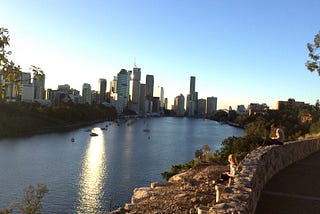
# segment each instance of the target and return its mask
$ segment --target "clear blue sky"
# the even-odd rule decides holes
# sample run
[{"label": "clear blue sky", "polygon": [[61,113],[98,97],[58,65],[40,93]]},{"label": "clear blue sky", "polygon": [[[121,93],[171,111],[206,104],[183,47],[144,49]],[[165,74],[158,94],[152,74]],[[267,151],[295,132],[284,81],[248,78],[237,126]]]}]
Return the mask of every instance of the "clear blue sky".
[{"label": "clear blue sky", "polygon": [[31,64],[41,67],[46,75],[46,87],[56,89],[58,84],[69,84],[80,91],[84,82],[90,83],[93,89],[97,89],[99,78],[106,78],[108,82],[123,68],[131,70],[135,63],[142,69],[142,83],[147,73],[155,76],[155,85],[163,86],[170,103],[174,102],[173,98],[181,93],[186,96],[189,90],[189,80],[191,75],[196,76],[196,90],[201,98],[212,96],[218,97],[218,108],[235,107],[239,104],[247,105],[252,102],[266,103],[273,109],[277,101],[291,98],[313,104],[320,98],[320,78],[317,73],[308,72],[304,64],[308,58],[307,43],[313,41],[314,35],[320,31],[320,21],[319,16],[320,0],[241,0],[111,0],[0,0],[0,26],[8,28],[11,40],[12,59],[27,72]]}]

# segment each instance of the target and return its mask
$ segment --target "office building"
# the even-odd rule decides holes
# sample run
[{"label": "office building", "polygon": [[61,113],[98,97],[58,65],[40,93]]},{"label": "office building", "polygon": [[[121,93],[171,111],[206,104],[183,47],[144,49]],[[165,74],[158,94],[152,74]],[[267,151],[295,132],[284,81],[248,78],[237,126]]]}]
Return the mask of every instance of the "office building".
[{"label": "office building", "polygon": [[206,113],[206,100],[204,99],[199,99],[198,102],[198,111],[197,113],[198,117],[205,117]]},{"label": "office building", "polygon": [[91,85],[87,83],[84,83],[82,89],[82,102],[85,104],[92,104],[91,88]]},{"label": "office building", "polygon": [[217,97],[207,97],[207,101],[206,112],[207,116],[210,116],[214,114],[217,110]]},{"label": "office building", "polygon": [[140,108],[140,86],[141,72],[141,68],[134,67],[132,72],[131,73],[131,77],[130,92],[131,102],[130,109],[138,113]]},{"label": "office building", "polygon": [[106,95],[107,80],[102,78],[100,78],[99,81],[99,99],[98,103],[100,103],[100,104],[104,102],[105,102],[106,98],[105,94]]},{"label": "office building", "polygon": [[37,78],[33,77],[34,93],[34,99],[45,99],[45,76],[43,73],[42,75],[38,75],[38,77]]},{"label": "office building", "polygon": [[153,96],[154,84],[154,76],[152,75],[146,75],[146,93],[147,107],[146,112],[147,112],[151,113],[153,108],[152,105],[153,105],[152,100]]},{"label": "office building", "polygon": [[24,102],[33,102],[34,100],[34,85],[30,83],[28,84],[22,84],[21,87],[21,101]]},{"label": "office building", "polygon": [[164,108],[164,91],[163,87],[159,86],[158,85],[155,89],[154,94],[155,97],[159,97],[160,104],[160,108]]},{"label": "office building", "polygon": [[140,99],[139,104],[140,102],[139,108],[140,112],[144,114],[145,113],[146,113],[147,106],[146,95],[146,84],[140,84],[140,93],[139,97]]},{"label": "office building", "polygon": [[180,95],[175,97],[174,104],[174,110],[176,113],[176,115],[181,117],[182,116],[183,118],[185,111],[184,107],[185,103],[185,99],[183,95],[181,93]]},{"label": "office building", "polygon": [[168,109],[168,98],[165,98],[164,100],[164,104],[163,108],[166,109]]},{"label": "office building", "polygon": [[115,75],[112,81],[110,81],[110,93],[112,94],[113,93],[117,93],[117,78]]},{"label": "office building", "polygon": [[119,103],[121,103],[119,107],[119,111],[123,110],[123,109],[128,107],[129,98],[130,80],[130,73],[126,70],[125,69],[121,69],[117,76],[117,98]]}]

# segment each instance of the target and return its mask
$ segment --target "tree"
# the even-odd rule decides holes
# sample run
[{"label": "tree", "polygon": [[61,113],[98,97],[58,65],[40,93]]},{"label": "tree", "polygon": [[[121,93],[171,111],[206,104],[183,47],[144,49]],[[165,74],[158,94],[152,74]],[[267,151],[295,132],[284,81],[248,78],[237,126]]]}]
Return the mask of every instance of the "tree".
[{"label": "tree", "polygon": [[315,104],[315,109],[316,111],[320,111],[320,102],[318,98]]},{"label": "tree", "polygon": [[8,57],[11,53],[11,51],[6,51],[6,47],[10,45],[9,42],[9,34],[7,29],[5,28],[0,28],[0,99],[4,99],[5,97],[5,93],[8,87],[12,87],[11,88],[9,97],[11,100],[14,89],[17,90],[19,82],[19,78],[21,78],[21,70],[20,66],[16,66],[14,62],[13,61],[9,61]]},{"label": "tree", "polygon": [[315,35],[314,39],[314,43],[308,43],[307,46],[309,52],[309,56],[311,59],[306,62],[306,66],[309,71],[314,72],[312,71],[317,71],[320,76],[320,73],[320,36],[320,31],[319,33]]},{"label": "tree", "polygon": [[44,196],[48,191],[46,185],[39,183],[38,183],[36,189],[34,186],[30,185],[25,190],[25,194],[23,198],[22,199],[23,203],[18,202],[12,205],[12,207],[0,210],[0,214],[11,214],[16,209],[18,209],[21,214],[32,214],[41,213],[42,207],[41,201]]},{"label": "tree", "polygon": [[34,79],[39,80],[44,74],[43,70],[39,67],[37,67],[33,65],[31,65],[30,69],[33,73],[33,75]]}]

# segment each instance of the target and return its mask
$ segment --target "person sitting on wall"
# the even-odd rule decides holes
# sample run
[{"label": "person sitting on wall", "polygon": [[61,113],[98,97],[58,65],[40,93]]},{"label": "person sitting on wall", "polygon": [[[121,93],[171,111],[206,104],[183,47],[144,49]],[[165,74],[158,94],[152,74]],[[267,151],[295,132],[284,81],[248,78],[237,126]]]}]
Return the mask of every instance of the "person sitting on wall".
[{"label": "person sitting on wall", "polygon": [[237,161],[235,156],[232,154],[231,153],[228,157],[228,159],[230,170],[227,172],[225,172],[221,174],[221,179],[220,177],[219,182],[223,182],[229,180],[230,182],[230,178],[234,177],[235,175],[237,165]]},{"label": "person sitting on wall", "polygon": [[283,129],[282,129],[277,125],[279,124],[274,123],[271,125],[271,129],[275,132],[275,137],[269,138],[265,140],[264,144],[265,146],[268,145],[283,145],[285,137],[285,135]]}]

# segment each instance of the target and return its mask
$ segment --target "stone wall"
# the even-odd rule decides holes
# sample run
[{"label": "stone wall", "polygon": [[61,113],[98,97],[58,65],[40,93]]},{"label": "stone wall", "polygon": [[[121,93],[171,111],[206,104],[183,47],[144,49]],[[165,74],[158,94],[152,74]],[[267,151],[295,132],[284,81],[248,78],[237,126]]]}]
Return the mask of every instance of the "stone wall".
[{"label": "stone wall", "polygon": [[288,142],[281,146],[271,145],[273,146],[260,147],[255,150],[246,156],[244,160],[239,164],[237,174],[231,182],[230,187],[225,189],[221,195],[221,201],[210,208],[210,213],[254,213],[262,190],[264,186],[271,178],[274,175],[284,168],[296,161],[300,160],[315,152],[320,150],[320,138],[316,138],[300,141]]}]

